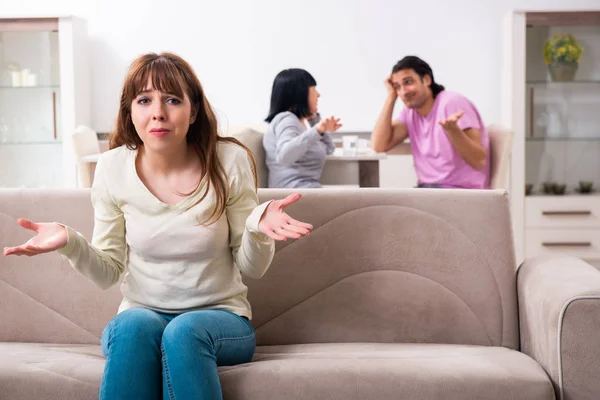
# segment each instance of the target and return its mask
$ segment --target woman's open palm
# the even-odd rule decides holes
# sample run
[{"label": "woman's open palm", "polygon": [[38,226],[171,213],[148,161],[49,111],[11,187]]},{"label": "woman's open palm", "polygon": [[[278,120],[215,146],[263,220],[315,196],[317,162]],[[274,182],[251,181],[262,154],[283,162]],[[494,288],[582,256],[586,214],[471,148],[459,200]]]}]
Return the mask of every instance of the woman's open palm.
[{"label": "woman's open palm", "polygon": [[342,126],[343,125],[339,123],[341,118],[337,118],[333,116],[332,116],[322,119],[319,123],[321,127],[320,131],[325,132],[335,132],[341,128]]},{"label": "woman's open palm", "polygon": [[284,241],[290,238],[296,239],[309,234],[312,225],[294,219],[284,212],[285,207],[296,202],[301,198],[301,194],[297,193],[285,197],[285,199],[272,201],[263,214],[259,223],[259,230],[274,240]]},{"label": "woman's open palm", "polygon": [[67,244],[68,236],[66,228],[56,223],[37,223],[24,219],[17,219],[18,224],[24,228],[38,233],[23,245],[15,247],[6,247],[3,252],[5,256],[12,255],[23,255],[32,256],[53,251],[63,247]]}]

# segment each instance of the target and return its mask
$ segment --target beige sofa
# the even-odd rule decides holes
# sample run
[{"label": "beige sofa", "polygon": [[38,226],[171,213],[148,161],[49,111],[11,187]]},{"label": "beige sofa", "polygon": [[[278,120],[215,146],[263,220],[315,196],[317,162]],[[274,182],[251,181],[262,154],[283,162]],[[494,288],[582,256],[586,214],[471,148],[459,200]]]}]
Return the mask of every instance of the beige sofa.
[{"label": "beige sofa", "polygon": [[[322,189],[304,191],[304,198],[288,210],[296,217],[314,224],[313,234],[301,240],[279,243],[273,265],[262,280],[247,280],[259,345],[253,363],[221,369],[225,399],[263,400],[276,399],[449,399],[600,399],[600,273],[584,262],[565,257],[527,261],[516,273],[507,196],[499,191],[407,190],[363,189],[339,192]],[[57,253],[34,257],[0,257],[0,399],[96,399],[104,362],[99,345],[101,330],[114,314],[121,297],[117,286],[103,292],[68,266]],[[38,221],[61,221],[91,236],[93,219],[87,190],[5,190],[0,191],[0,247],[24,242],[31,234],[17,227],[15,219],[23,216]],[[260,199],[284,197],[287,191],[261,190]]]}]

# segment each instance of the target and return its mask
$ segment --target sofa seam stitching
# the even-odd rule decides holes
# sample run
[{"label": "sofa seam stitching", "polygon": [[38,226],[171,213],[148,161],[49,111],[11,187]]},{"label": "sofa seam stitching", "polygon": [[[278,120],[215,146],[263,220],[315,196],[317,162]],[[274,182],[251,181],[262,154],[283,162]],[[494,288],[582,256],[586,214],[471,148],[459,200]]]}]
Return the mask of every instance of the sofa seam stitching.
[{"label": "sofa seam stitching", "polygon": [[347,276],[334,282],[299,302],[291,306],[291,307],[276,315],[268,321],[256,327],[256,331],[270,322],[309,300],[326,290],[348,279],[361,275],[379,272],[391,272],[404,273],[421,277],[427,280],[435,283],[442,287],[462,301],[462,302],[473,315],[480,324],[483,331],[486,335],[489,341],[493,344],[492,338],[482,322],[467,302],[446,286],[431,278],[413,272],[390,269],[379,269],[381,270],[359,272],[360,273]]},{"label": "sofa seam stitching", "polygon": [[25,296],[27,298],[42,306],[53,313],[77,327],[86,333],[100,340],[100,337],[94,334],[76,323],[64,315],[50,307],[34,297],[28,294],[22,290],[7,282],[3,279],[0,279],[0,283],[4,283],[4,284]]}]

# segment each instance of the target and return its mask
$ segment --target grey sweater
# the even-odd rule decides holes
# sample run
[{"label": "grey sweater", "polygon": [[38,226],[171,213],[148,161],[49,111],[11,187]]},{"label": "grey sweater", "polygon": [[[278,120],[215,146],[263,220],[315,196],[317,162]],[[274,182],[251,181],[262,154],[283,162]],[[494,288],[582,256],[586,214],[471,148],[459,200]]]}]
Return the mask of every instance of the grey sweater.
[{"label": "grey sweater", "polygon": [[276,115],[269,125],[263,138],[266,162],[269,171],[268,184],[269,188],[316,188],[321,187],[320,178],[326,160],[326,156],[334,152],[335,146],[331,138],[327,133],[321,136],[314,125],[308,130],[296,115],[290,112],[283,112]]}]

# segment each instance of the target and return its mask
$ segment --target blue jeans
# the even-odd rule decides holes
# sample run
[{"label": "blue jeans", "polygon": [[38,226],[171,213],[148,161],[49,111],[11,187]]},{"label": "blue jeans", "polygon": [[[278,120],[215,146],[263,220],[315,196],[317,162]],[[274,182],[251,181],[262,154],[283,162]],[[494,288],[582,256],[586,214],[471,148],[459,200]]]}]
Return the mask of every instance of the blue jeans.
[{"label": "blue jeans", "polygon": [[217,368],[222,365],[233,365],[250,362],[255,352],[255,333],[248,320],[228,311],[216,310],[192,311],[177,315],[160,313],[142,308],[134,308],[119,313],[104,329],[101,342],[106,362],[99,395],[100,400],[139,399],[149,400],[156,399],[200,399],[204,400],[223,399]]}]

